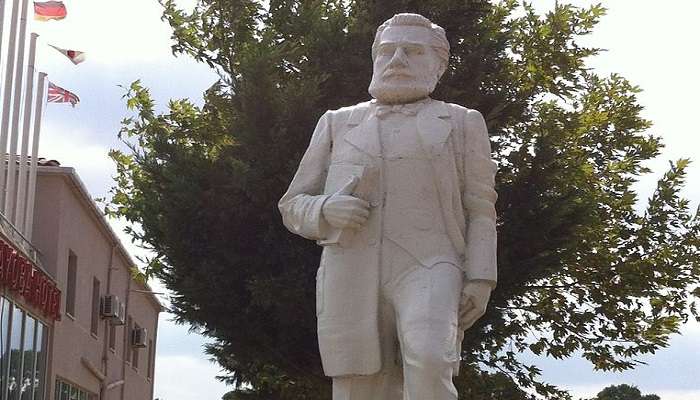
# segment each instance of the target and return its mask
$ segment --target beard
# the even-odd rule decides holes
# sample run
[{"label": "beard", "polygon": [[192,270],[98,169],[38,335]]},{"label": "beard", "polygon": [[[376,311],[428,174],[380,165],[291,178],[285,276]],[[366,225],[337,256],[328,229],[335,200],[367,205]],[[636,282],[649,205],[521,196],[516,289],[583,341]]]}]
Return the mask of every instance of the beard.
[{"label": "beard", "polygon": [[369,94],[381,103],[396,104],[410,103],[427,97],[434,91],[438,78],[431,79],[430,77],[417,77],[410,79],[403,79],[399,81],[393,81],[381,76],[375,71],[368,89]]}]

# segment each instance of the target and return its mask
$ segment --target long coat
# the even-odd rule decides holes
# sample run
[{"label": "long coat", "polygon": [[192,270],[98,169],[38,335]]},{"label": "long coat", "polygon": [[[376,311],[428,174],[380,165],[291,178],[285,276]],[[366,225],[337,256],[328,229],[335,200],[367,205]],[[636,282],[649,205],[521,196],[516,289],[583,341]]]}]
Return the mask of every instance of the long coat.
[{"label": "long coat", "polygon": [[[462,259],[466,280],[479,279],[496,283],[496,227],[494,178],[496,167],[490,156],[490,144],[484,120],[479,112],[431,99],[416,115],[416,124],[423,150],[429,157],[437,184],[443,219],[450,239]],[[324,247],[317,276],[317,308],[319,344],[324,370],[327,376],[366,375],[378,372],[382,367],[378,326],[380,213],[372,209],[366,226],[355,232],[349,245]],[[348,171],[358,171],[364,168],[380,168],[381,153],[375,100],[327,112],[319,120],[307,150],[287,191],[279,202],[279,208],[285,225],[290,231],[306,238],[322,242],[332,231],[321,215],[324,201],[349,180]],[[417,241],[413,246],[426,246]]]}]

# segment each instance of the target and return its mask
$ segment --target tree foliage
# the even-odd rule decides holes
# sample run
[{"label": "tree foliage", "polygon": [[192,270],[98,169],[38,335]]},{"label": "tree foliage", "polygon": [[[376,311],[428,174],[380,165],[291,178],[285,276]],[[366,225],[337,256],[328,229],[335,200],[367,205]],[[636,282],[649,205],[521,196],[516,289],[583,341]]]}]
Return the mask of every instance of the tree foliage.
[{"label": "tree foliage", "polygon": [[462,376],[457,381],[464,398],[485,399],[498,390],[533,389],[544,396],[569,396],[538,380],[539,370],[518,360],[518,353],[526,351],[561,359],[578,353],[602,371],[634,368],[640,357],[668,344],[668,339],[695,309],[699,271],[700,223],[681,195],[688,159],[674,162],[660,180],[644,211],[638,211],[634,183],[648,172],[643,163],[659,154],[660,138],[645,133],[652,124],[640,116],[639,89],[618,75],[596,76],[584,63],[599,50],[580,46],[577,39],[591,32],[604,10],[599,6],[581,8],[560,4],[543,16],[513,0],[494,3],[478,0],[397,1],[271,0],[268,7],[254,0],[199,0],[193,11],[183,11],[171,0],[164,2],[164,17],[173,28],[173,53],[189,55],[215,69],[222,79],[207,91],[202,108],[186,100],[172,100],[166,112],[158,114],[146,88],[134,82],[125,98],[134,115],[124,120],[120,134],[131,150],[110,152],[118,170],[107,211],[142,226],[131,232],[135,240],[154,250],[148,271],[163,280],[174,293],[172,310],[178,318],[217,340],[208,350],[228,373],[225,380],[244,386],[235,398],[296,399],[329,399],[329,385],[321,370],[317,348],[314,308],[314,277],[320,251],[316,245],[286,232],[275,205],[288,185],[317,120],[325,110],[364,101],[371,73],[370,47],[376,27],[396,12],[410,11],[423,14],[446,29],[452,49],[450,65],[433,97],[479,109],[487,120],[497,163],[499,283],[485,317],[467,333],[463,348]]},{"label": "tree foliage", "polygon": [[605,388],[597,394],[597,396],[590,400],[660,400],[660,397],[654,394],[642,395],[640,391],[637,387],[624,384],[612,385]]}]

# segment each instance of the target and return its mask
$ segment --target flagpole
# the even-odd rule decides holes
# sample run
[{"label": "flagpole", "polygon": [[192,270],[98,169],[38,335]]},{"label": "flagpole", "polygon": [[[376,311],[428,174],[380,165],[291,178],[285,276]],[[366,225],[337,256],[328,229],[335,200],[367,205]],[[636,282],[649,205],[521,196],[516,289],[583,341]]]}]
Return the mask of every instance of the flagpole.
[{"label": "flagpole", "polygon": [[11,161],[8,164],[7,170],[5,204],[4,208],[7,219],[11,221],[15,220],[14,212],[15,200],[17,161],[16,159],[18,143],[20,135],[20,118],[22,106],[22,91],[24,84],[24,69],[27,31],[27,18],[28,0],[24,0],[21,12],[18,51],[15,66],[14,99],[11,129],[10,136],[9,157]]},{"label": "flagpole", "polygon": [[[3,59],[5,59],[3,43],[4,32],[5,22],[5,14],[7,5],[5,0],[0,0],[0,65],[1,67]],[[4,76],[0,66],[0,78],[0,82],[2,82]],[[0,121],[5,112],[3,107],[0,111]],[[0,89],[0,99],[2,99],[2,92]]]},{"label": "flagpole", "polygon": [[32,145],[32,153],[30,161],[29,181],[28,185],[27,206],[27,214],[24,223],[24,227],[23,231],[26,238],[31,242],[32,236],[34,205],[34,201],[36,189],[36,182],[38,155],[39,140],[46,94],[45,86],[47,73],[39,72],[38,87],[35,106]]},{"label": "flagpole", "polygon": [[[2,64],[2,60],[4,59],[2,48],[3,39],[4,31],[4,26],[6,6],[6,1],[4,0],[0,0],[0,65]],[[2,76],[2,72],[0,70],[0,81]],[[1,114],[2,110],[0,110]]]},{"label": "flagpole", "polygon": [[13,224],[23,234],[27,234],[23,230],[25,223],[25,213],[27,189],[27,167],[31,124],[32,108],[34,92],[36,46],[38,34],[32,33],[31,35],[27,71],[27,82],[25,95],[23,113],[23,132],[19,163],[18,184]]},{"label": "flagpole", "polygon": [[[1,48],[4,31],[4,24],[6,8],[6,1],[4,0],[0,0],[0,48]],[[3,55],[1,50],[0,53],[0,64],[2,60],[3,59],[2,55]]]},{"label": "flagpole", "polygon": [[8,41],[8,53],[6,61],[5,79],[3,97],[3,106],[2,119],[0,123],[0,155],[3,159],[0,159],[0,213],[5,214],[4,206],[5,188],[5,179],[6,163],[5,156],[9,132],[10,112],[13,77],[12,71],[15,61],[16,42],[18,19],[20,0],[14,0],[10,24],[10,29]]}]

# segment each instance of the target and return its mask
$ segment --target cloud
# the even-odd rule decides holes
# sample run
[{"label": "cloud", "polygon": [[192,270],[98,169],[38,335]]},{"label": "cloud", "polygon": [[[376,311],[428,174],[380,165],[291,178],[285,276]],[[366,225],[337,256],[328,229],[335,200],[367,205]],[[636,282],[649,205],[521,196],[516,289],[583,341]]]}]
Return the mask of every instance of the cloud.
[{"label": "cloud", "polygon": [[42,136],[40,140],[39,153],[40,157],[58,160],[64,166],[73,167],[86,185],[92,196],[101,196],[105,193],[108,181],[115,171],[115,167],[112,161],[107,157],[108,147],[94,142],[90,138],[94,133],[76,127],[72,128],[64,126],[55,126],[50,130],[42,130]]},{"label": "cloud", "polygon": [[660,349],[654,354],[648,354],[639,358],[647,365],[638,365],[635,369],[622,372],[614,372],[594,371],[592,364],[580,357],[575,357],[563,360],[541,357],[535,357],[530,354],[523,355],[523,361],[535,364],[542,369],[542,377],[546,381],[577,393],[587,390],[587,394],[594,394],[610,384],[619,384],[624,383],[638,386],[643,392],[656,393],[663,391],[700,391],[700,383],[697,379],[696,374],[697,354],[700,354],[700,343],[697,339],[700,334],[700,324],[693,321],[682,326],[680,334],[673,335],[667,348]]},{"label": "cloud", "polygon": [[663,400],[683,400],[700,399],[700,390],[662,390],[655,393]]},{"label": "cloud", "polygon": [[168,313],[162,313],[159,318],[158,350],[158,354],[164,356],[184,356],[200,358],[207,361],[210,357],[202,352],[205,344],[211,342],[211,340],[189,330],[189,325],[176,324],[173,319],[175,315]]},{"label": "cloud", "polygon": [[220,372],[217,366],[210,362],[198,358],[187,356],[157,356],[155,367],[155,389],[154,398],[166,400],[218,400],[232,388],[214,379]]},{"label": "cloud", "polygon": [[131,0],[121,0],[108,7],[102,2],[75,0],[65,2],[68,10],[68,17],[62,21],[40,22],[32,21],[32,29],[54,44],[86,52],[91,62],[110,66],[133,63],[137,59],[140,65],[157,62],[170,54],[169,39],[171,33],[169,27],[163,23],[158,23],[162,13],[161,8],[157,1]]},{"label": "cloud", "polygon": [[[700,390],[661,390],[653,391],[643,390],[639,385],[638,387],[643,395],[650,394],[656,394],[663,400],[683,400],[700,399]],[[611,381],[613,380],[597,385],[578,385],[569,387],[573,399],[588,399],[593,397],[604,388],[611,385],[618,385],[628,382],[620,381]]]},{"label": "cloud", "polygon": [[[62,47],[86,52],[88,62],[106,67],[137,65],[142,68],[152,64],[158,64],[171,57],[172,31],[169,25],[161,20],[163,9],[157,1],[131,0],[122,0],[106,8],[105,2],[81,0],[64,0],[68,10],[68,17],[61,21],[52,21],[46,22],[30,21],[30,29],[40,35],[39,61],[49,58],[48,62],[39,64],[53,66],[55,61],[62,56],[53,50],[46,47],[46,42]],[[186,10],[192,10],[197,0],[178,0],[177,5]]]}]

